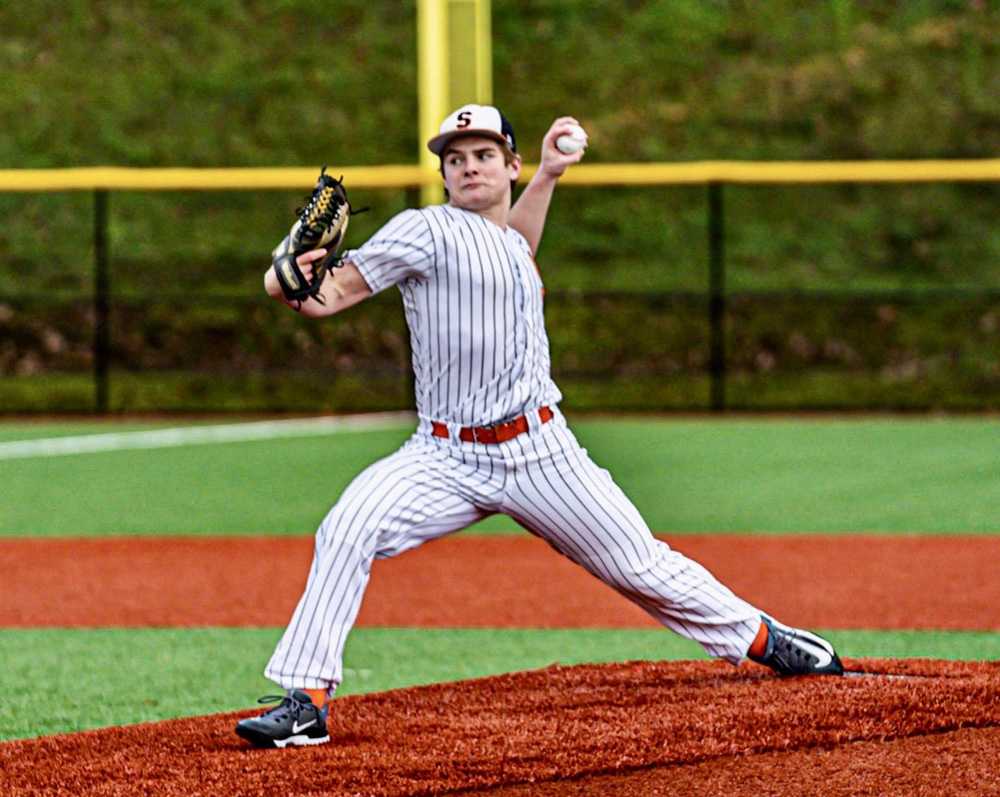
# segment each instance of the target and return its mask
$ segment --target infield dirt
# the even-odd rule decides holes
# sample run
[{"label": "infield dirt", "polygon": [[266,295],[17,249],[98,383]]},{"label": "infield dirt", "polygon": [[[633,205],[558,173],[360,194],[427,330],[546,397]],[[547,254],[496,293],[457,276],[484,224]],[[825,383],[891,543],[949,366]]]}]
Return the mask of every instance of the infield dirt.
[{"label": "infield dirt", "polygon": [[[735,668],[720,662],[648,662],[560,667],[334,700],[329,746],[283,751],[252,750],[232,732],[236,720],[255,712],[189,718],[0,744],[0,793],[14,797],[45,795],[389,795],[489,794],[499,797],[586,795],[905,795],[1000,794],[1000,663],[858,660],[846,664],[871,674],[847,678],[781,679],[751,663]],[[283,625],[302,588],[311,553],[310,539],[256,537],[0,541],[0,567],[5,573],[45,573],[47,589],[13,577],[0,592],[0,626]],[[994,573],[1000,545],[996,537],[938,538],[728,537],[674,537],[675,547],[700,560],[738,592],[795,623],[826,628],[1000,628],[1000,587]],[[639,627],[652,624],[643,613],[534,539],[460,536],[376,565],[360,624],[418,626]]]},{"label": "infield dirt", "polygon": [[[313,539],[304,537],[124,538],[0,540],[0,572],[45,574],[44,589],[33,579],[9,578],[0,592],[0,627],[285,626],[303,589],[313,549]],[[790,624],[822,628],[1000,630],[1000,582],[995,573],[1000,556],[1000,536],[789,536],[683,535],[670,538],[671,545],[706,566],[739,595]],[[376,561],[357,625],[392,627],[635,628],[658,627],[645,613],[537,539],[524,536],[459,536],[436,541],[394,559]]]},{"label": "infield dirt", "polygon": [[250,711],[0,744],[0,768],[10,797],[46,794],[155,795],[373,795],[398,797],[422,795],[741,795],[813,794],[836,795],[1000,794],[997,754],[1000,749],[1000,665],[986,664],[867,660],[848,662],[851,667],[906,676],[779,679],[754,664],[735,668],[719,662],[635,663],[557,667],[478,680],[406,689],[335,700],[331,745],[282,751],[251,749],[231,732],[235,721]]}]

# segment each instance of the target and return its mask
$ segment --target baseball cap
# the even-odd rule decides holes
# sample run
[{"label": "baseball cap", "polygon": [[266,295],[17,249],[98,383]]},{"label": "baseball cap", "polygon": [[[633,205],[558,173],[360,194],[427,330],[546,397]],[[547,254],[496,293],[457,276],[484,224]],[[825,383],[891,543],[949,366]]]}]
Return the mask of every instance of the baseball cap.
[{"label": "baseball cap", "polygon": [[441,156],[450,141],[459,136],[476,135],[492,138],[505,145],[513,152],[517,151],[513,127],[510,123],[496,107],[472,104],[468,104],[456,110],[442,122],[438,135],[428,141],[427,145],[432,153]]}]

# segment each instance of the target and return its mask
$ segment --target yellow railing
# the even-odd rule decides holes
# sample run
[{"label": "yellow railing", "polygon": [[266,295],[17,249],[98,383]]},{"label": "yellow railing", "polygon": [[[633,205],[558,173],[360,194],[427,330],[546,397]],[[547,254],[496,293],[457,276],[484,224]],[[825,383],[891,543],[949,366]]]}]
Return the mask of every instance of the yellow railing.
[{"label": "yellow railing", "polygon": [[[631,163],[581,164],[570,169],[562,179],[563,184],[587,186],[643,186],[724,183],[756,184],[869,182],[884,183],[979,181],[1000,181],[1000,159],[970,160],[745,162],[737,161],[705,161],[682,163]],[[93,190],[132,190],[155,191],[188,190],[258,190],[311,188],[318,172],[318,167],[203,168],[153,168],[97,167],[42,169],[0,169],[0,192],[47,192]],[[328,170],[344,177],[348,187],[362,189],[418,187],[437,183],[441,178],[436,171],[415,165],[353,166],[332,166]],[[530,178],[538,166],[525,165],[522,182]]]}]

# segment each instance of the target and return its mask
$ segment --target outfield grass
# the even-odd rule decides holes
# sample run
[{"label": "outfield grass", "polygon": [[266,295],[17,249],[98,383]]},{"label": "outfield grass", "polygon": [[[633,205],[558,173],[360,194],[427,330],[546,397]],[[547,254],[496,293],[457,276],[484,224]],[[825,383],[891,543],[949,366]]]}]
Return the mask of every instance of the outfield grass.
[{"label": "outfield grass", "polygon": [[[580,440],[626,490],[656,532],[755,532],[1000,533],[1000,420],[994,418],[852,419],[830,420],[766,419],[631,419],[615,420],[585,419],[573,424]],[[412,430],[403,426],[388,431],[344,432],[329,436],[1,461],[4,488],[0,503],[0,536],[85,536],[115,534],[310,534],[349,481],[369,463],[394,451]],[[0,425],[0,440],[117,430],[102,423],[79,425]],[[517,530],[509,519],[495,516],[474,528],[472,532],[503,533]],[[289,501],[287,487],[299,484],[298,500]],[[31,499],[43,484],[45,501]]]},{"label": "outfield grass", "polygon": [[[88,630],[45,629],[0,631],[4,665],[0,675],[0,740],[5,740],[248,708],[259,696],[281,691],[259,674],[282,631],[271,629],[114,629]],[[657,630],[505,630],[359,629],[350,635],[345,656],[345,677],[339,695],[366,693],[412,685],[471,678],[562,663],[705,658],[700,647],[673,634]],[[977,660],[1000,658],[1000,633],[906,631],[900,632],[824,631],[846,657],[918,657]]]},{"label": "outfield grass", "polygon": [[[1000,419],[603,419],[588,418],[573,426],[595,459],[610,469],[657,532],[957,532],[1000,533]],[[1,460],[0,537],[189,534],[309,534],[350,479],[373,460],[394,450],[411,431],[402,426],[385,431],[343,432],[328,436],[44,458]],[[260,673],[281,631],[277,629],[0,630],[0,740],[249,707],[257,696],[276,690]],[[697,645],[660,631],[355,629],[348,643],[343,695],[564,663],[703,657]],[[1000,659],[1000,634],[838,631],[828,634],[845,656]],[[161,427],[160,423],[7,424],[0,424],[0,441]],[[470,533],[509,533],[514,529],[509,519],[491,518]],[[287,485],[296,484],[300,498],[288,500]]]}]

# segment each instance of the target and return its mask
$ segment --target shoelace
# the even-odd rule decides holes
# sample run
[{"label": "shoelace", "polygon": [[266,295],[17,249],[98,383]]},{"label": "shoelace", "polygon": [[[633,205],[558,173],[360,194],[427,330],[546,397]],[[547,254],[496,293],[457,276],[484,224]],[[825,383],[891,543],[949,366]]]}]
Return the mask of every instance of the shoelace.
[{"label": "shoelace", "polygon": [[[314,195],[310,196],[308,204],[303,208],[296,210],[297,214],[304,217],[303,221],[304,225],[312,225],[318,220],[323,219],[328,223],[339,206],[340,202],[332,202],[335,198],[334,185],[330,183]],[[321,171],[321,178],[325,173],[326,165]]]},{"label": "shoelace", "polygon": [[[335,191],[335,185],[343,183],[343,174],[339,179],[328,185],[324,189],[305,198],[306,205],[296,209],[295,213],[302,221],[303,226],[310,227],[314,226],[319,219],[323,222],[323,226],[327,226],[342,205],[347,204],[347,213],[351,216],[361,214],[371,209],[367,206],[356,210],[348,203],[341,202]],[[320,181],[324,178],[327,167],[324,163],[321,170]]]},{"label": "shoelace", "polygon": [[282,711],[283,709],[291,711],[294,718],[298,717],[302,710],[307,704],[301,702],[290,695],[268,695],[261,697],[256,701],[260,704],[266,704],[278,702],[280,701],[280,705],[266,712],[263,716],[268,717]]}]

